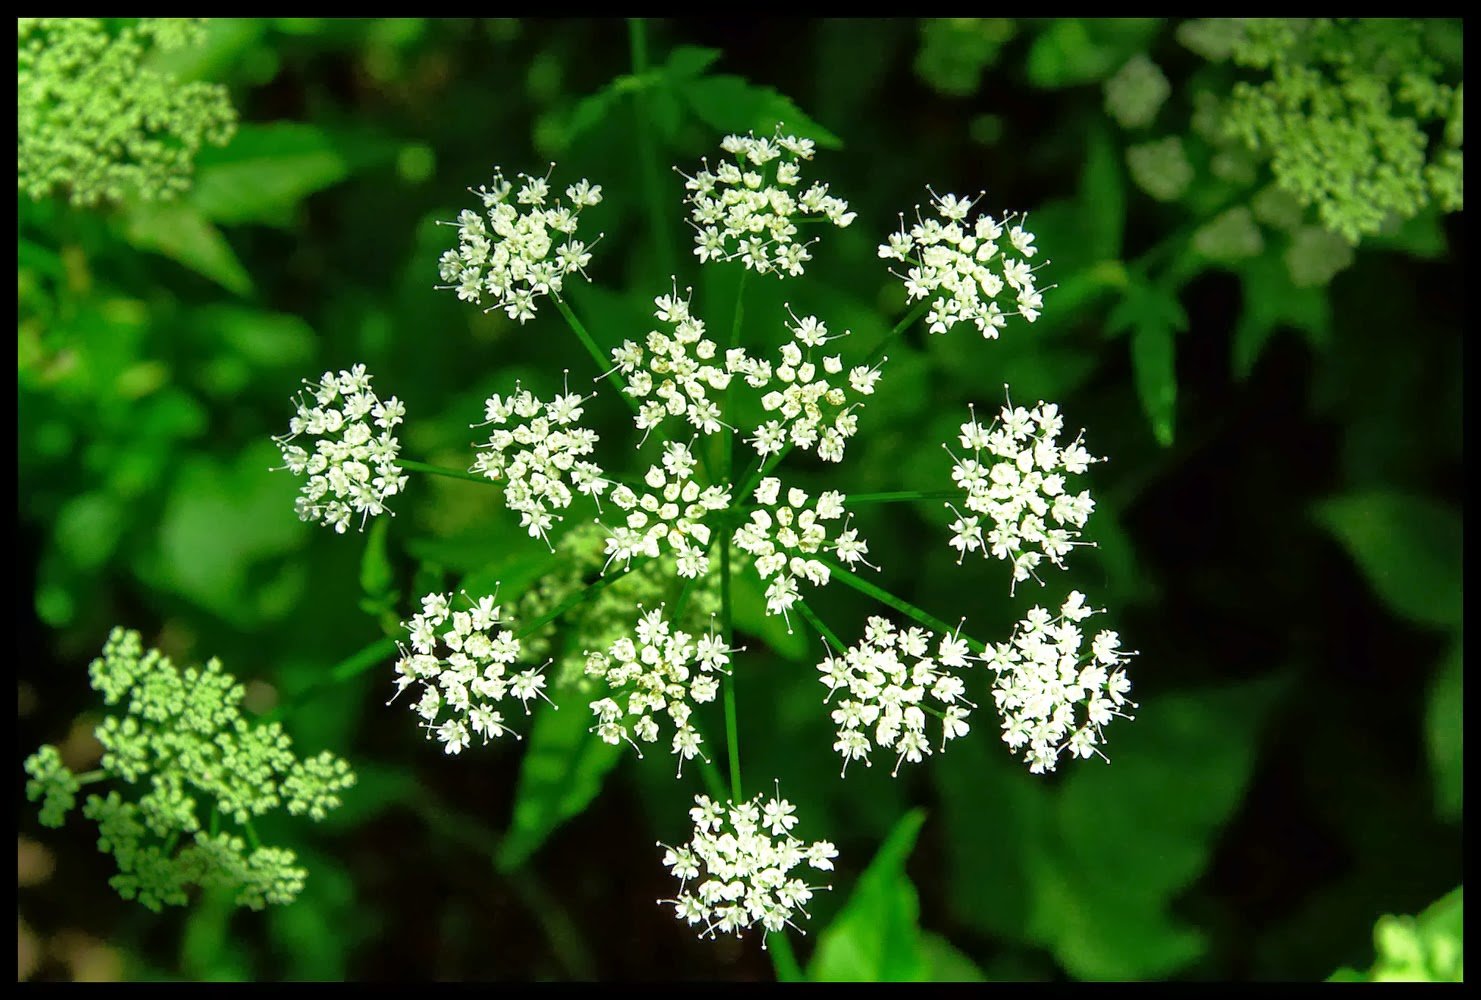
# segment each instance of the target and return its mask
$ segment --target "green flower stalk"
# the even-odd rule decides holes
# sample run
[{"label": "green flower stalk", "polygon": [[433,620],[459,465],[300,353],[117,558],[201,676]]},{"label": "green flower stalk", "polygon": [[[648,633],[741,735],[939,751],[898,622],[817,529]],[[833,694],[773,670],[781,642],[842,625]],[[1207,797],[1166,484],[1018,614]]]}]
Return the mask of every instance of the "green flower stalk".
[{"label": "green flower stalk", "polygon": [[148,67],[152,53],[198,42],[204,30],[201,19],[167,18],[115,19],[77,18],[18,18],[18,191],[35,200],[62,193],[75,205],[88,206],[134,198],[146,201],[174,199],[189,188],[195,155],[203,144],[225,145],[236,129],[236,115],[224,86],[199,82],[183,83]]},{"label": "green flower stalk", "polygon": [[53,746],[43,746],[25,762],[28,798],[39,802],[42,825],[61,827],[83,785],[111,779],[122,787],[86,797],[82,815],[97,824],[99,850],[114,855],[119,871],[109,882],[122,895],[158,912],[166,905],[186,905],[191,887],[234,889],[236,904],[254,909],[293,901],[307,877],[292,851],[260,844],[252,820],[281,809],[319,821],[341,804],[340,793],[356,782],[347,762],[327,752],[300,760],[279,723],[254,724],[241,715],[244,688],[214,660],[181,671],[157,650],[144,650],[139,633],[116,627],[90,670],[91,683],[109,706],[123,706],[123,714],[107,715],[95,733],[104,750],[100,771],[74,776]]}]

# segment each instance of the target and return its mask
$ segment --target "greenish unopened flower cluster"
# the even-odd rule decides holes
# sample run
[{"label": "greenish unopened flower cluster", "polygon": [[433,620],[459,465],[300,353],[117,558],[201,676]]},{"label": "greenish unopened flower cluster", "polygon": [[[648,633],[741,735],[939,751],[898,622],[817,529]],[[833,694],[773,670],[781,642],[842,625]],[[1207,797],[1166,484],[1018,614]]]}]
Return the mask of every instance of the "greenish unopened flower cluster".
[{"label": "greenish unopened flower cluster", "polygon": [[1445,22],[1419,19],[1326,19],[1252,18],[1191,32],[1187,40],[1217,56],[1227,42],[1229,56],[1240,66],[1269,75],[1266,79],[1239,81],[1231,93],[1224,127],[1250,150],[1267,159],[1278,184],[1305,206],[1314,206],[1324,226],[1353,243],[1378,232],[1390,216],[1407,220],[1432,202],[1445,213],[1463,208],[1463,84],[1446,82],[1460,70],[1435,54],[1445,49],[1443,33],[1460,29]]},{"label": "greenish unopened flower cluster", "polygon": [[199,43],[204,29],[201,19],[173,18],[108,19],[86,18],[18,18],[18,191],[36,200],[60,193],[80,207],[129,199],[148,201],[173,199],[190,187],[195,155],[204,144],[225,145],[236,129],[236,115],[224,86],[200,82],[182,82],[149,66],[154,52]]},{"label": "greenish unopened flower cluster", "polygon": [[230,891],[236,904],[254,909],[293,901],[307,877],[292,850],[261,844],[252,821],[279,810],[318,821],[341,804],[340,796],[356,779],[345,761],[327,752],[300,760],[280,724],[250,722],[241,712],[245,689],[215,661],[181,670],[159,651],[144,648],[139,633],[116,628],[90,669],[91,684],[108,706],[121,706],[122,713],[106,715],[95,734],[104,751],[99,770],[74,776],[54,746],[43,746],[25,762],[28,798],[39,803],[42,824],[61,827],[83,786],[110,779],[116,786],[103,795],[87,795],[82,815],[97,824],[99,850],[114,855],[119,871],[109,882],[125,899],[135,899],[152,910],[187,904],[192,887]]}]

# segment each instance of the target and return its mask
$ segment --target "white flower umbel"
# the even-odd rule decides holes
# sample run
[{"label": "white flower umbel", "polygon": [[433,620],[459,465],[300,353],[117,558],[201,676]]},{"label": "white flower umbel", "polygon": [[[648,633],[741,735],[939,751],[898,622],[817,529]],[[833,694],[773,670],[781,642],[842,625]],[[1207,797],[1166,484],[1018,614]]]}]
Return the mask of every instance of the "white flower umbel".
[{"label": "white flower umbel", "polygon": [[735,159],[721,162],[712,171],[706,159],[693,177],[685,175],[686,202],[691,208],[690,224],[695,230],[695,253],[701,261],[738,259],[759,274],[802,275],[813,241],[797,242],[798,221],[824,220],[837,227],[846,227],[856,218],[844,200],[828,195],[828,185],[818,182],[803,190],[799,163],[813,158],[814,142],[782,134],[779,125],[774,138],[756,138],[754,134],[726,136],[720,146]]},{"label": "white flower umbel", "polygon": [[636,427],[646,432],[660,425],[668,416],[683,417],[699,432],[710,436],[723,426],[721,406],[708,396],[710,391],[724,392],[733,377],[723,364],[716,364],[717,345],[705,336],[705,323],[691,314],[689,291],[680,299],[676,284],[672,293],[655,298],[656,318],[670,327],[669,332],[649,331],[645,348],[627,339],[612,352],[611,358],[627,383],[625,392],[642,401],[635,416]]},{"label": "white flower umbel", "polygon": [[[830,337],[825,324],[812,315],[799,319],[787,308],[793,322],[787,327],[795,340],[781,346],[779,362],[773,370],[764,362],[735,357],[733,369],[745,375],[748,384],[757,388],[773,386],[762,398],[762,408],[781,417],[763,422],[747,440],[762,458],[782,451],[788,441],[805,451],[813,449],[822,460],[833,462],[842,461],[846,441],[856,433],[858,396],[871,395],[879,378],[879,366],[856,366],[845,375],[841,355],[825,355],[819,364],[813,360],[813,351],[829,341],[849,336],[849,331]],[[849,395],[857,398],[849,405]]]},{"label": "white flower umbel", "polygon": [[[1067,490],[1067,476],[1077,476],[1102,458],[1092,457],[1082,445],[1083,430],[1068,447],[1059,448],[1058,436],[1064,424],[1056,405],[1040,402],[1032,411],[1007,403],[989,427],[977,422],[974,406],[969,421],[961,425],[960,446],[973,452],[971,458],[954,456],[953,480],[965,491],[965,515],[950,503],[945,504],[958,518],[951,524],[951,546],[959,551],[959,563],[967,552],[981,550],[983,555],[1009,561],[1014,565],[1010,594],[1019,582],[1030,577],[1043,559],[1063,569],[1065,556],[1074,545],[1092,544],[1075,540],[1095,507],[1088,490],[1073,494]],[[984,536],[982,518],[993,525]]]},{"label": "white flower umbel", "polygon": [[1031,323],[1037,319],[1043,301],[1028,261],[1037,253],[1033,234],[1022,227],[1023,217],[1009,214],[999,221],[984,213],[969,224],[966,219],[976,201],[951,195],[937,196],[931,191],[932,203],[939,218],[922,219],[917,205],[917,223],[907,229],[902,213],[900,230],[878,248],[879,257],[903,262],[908,267],[901,277],[910,300],[922,300],[935,295],[927,317],[930,333],[943,333],[962,321],[972,322],[985,338],[996,339],[1010,315],[1019,315]]},{"label": "white flower umbel", "polygon": [[588,398],[565,391],[546,403],[516,384],[516,391],[506,398],[495,394],[486,401],[486,421],[473,427],[496,425],[469,471],[505,483],[504,498],[506,506],[519,515],[530,536],[548,541],[547,532],[558,515],[551,512],[568,508],[573,500],[573,490],[591,497],[596,503],[609,484],[598,464],[580,459],[592,453],[599,439],[595,432],[578,424]]},{"label": "white flower umbel", "polygon": [[661,731],[656,717],[667,714],[675,727],[669,749],[678,757],[681,774],[683,761],[704,755],[700,748],[703,739],[689,720],[694,705],[714,701],[719,688],[719,675],[728,673],[732,653],[712,625],[705,635],[697,637],[671,627],[661,607],[643,613],[631,638],[625,636],[613,642],[606,651],[587,651],[585,673],[603,680],[613,694],[591,702],[590,708],[598,721],[592,729],[604,742],[615,745],[625,739],[643,756],[634,738],[650,744],[658,740]]},{"label": "white flower umbel", "polygon": [[1021,749],[1032,773],[1052,772],[1062,751],[1084,759],[1095,753],[1105,758],[1099,747],[1104,741],[1103,727],[1114,717],[1132,718],[1128,710],[1137,706],[1127,698],[1131,685],[1123,667],[1136,652],[1121,650],[1117,632],[1104,630],[1096,634],[1086,651],[1079,622],[1104,610],[1085,607],[1083,594],[1072,591],[1056,618],[1041,607],[1034,607],[1016,627],[1008,643],[998,643],[985,650],[981,658],[995,674],[993,697],[1003,721],[1003,740],[1015,753]]},{"label": "white flower umbel", "polygon": [[[317,383],[303,380],[308,393],[300,393],[295,399],[297,409],[286,435],[274,436],[288,470],[297,475],[308,475],[295,506],[301,520],[320,522],[344,533],[353,514],[360,514],[362,531],[367,518],[387,511],[384,501],[400,492],[408,479],[395,463],[400,444],[393,430],[404,419],[404,405],[394,396],[382,402],[371,388],[371,378],[361,363],[347,371],[325,372]],[[314,438],[312,452],[294,442],[301,434]]]},{"label": "white flower umbel", "polygon": [[[808,494],[798,488],[789,489],[783,498],[779,478],[763,478],[753,494],[757,504],[766,509],[752,510],[749,521],[737,529],[732,540],[742,550],[752,555],[761,580],[770,580],[765,592],[767,613],[784,615],[790,632],[789,608],[799,599],[798,577],[818,587],[828,584],[831,574],[829,567],[814,557],[819,551],[829,551],[851,568],[860,561],[866,563],[867,543],[859,537],[857,529],[849,527],[841,492],[824,491],[810,508]],[[842,529],[830,540],[825,524],[842,519]]]},{"label": "white flower umbel", "polygon": [[460,299],[480,304],[486,295],[492,303],[485,311],[500,309],[522,324],[535,316],[537,297],[560,294],[565,278],[574,273],[586,277],[584,269],[591,259],[591,245],[576,237],[581,211],[602,201],[601,188],[583,179],[565,189],[569,205],[551,194],[549,180],[519,173],[517,189],[496,166],[492,183],[473,192],[481,198],[485,213],[463,210],[454,224],[458,229],[458,247],[444,252],[439,262],[440,277],[446,284],[436,287],[456,290]]},{"label": "white flower umbel", "polygon": [[625,485],[615,486],[610,495],[611,502],[627,513],[623,525],[608,528],[611,534],[606,543],[609,564],[620,559],[626,567],[634,557],[657,558],[666,544],[676,555],[678,575],[694,579],[704,576],[709,570],[708,550],[712,532],[704,518],[729,506],[731,497],[729,490],[715,485],[702,488],[693,478],[696,460],[687,445],[668,442],[661,464],[650,467],[643,479],[649,491],[639,494]]},{"label": "white flower umbel", "polygon": [[511,671],[521,648],[494,594],[475,601],[464,596],[469,606],[466,610],[452,610],[451,595],[429,594],[422,598],[422,612],[401,625],[409,632],[410,651],[401,643],[401,657],[395,665],[397,690],[393,700],[409,687],[417,686],[421,696],[411,704],[430,740],[434,737],[443,744],[446,754],[459,754],[473,736],[482,736],[484,742],[510,731],[497,705],[509,698],[518,699],[528,716],[530,700],[544,696],[545,679],[539,668]]},{"label": "white flower umbel", "polygon": [[742,803],[718,803],[700,794],[689,814],[695,826],[691,841],[680,847],[665,847],[663,863],[681,882],[677,898],[657,901],[675,906],[676,916],[691,925],[703,924],[699,935],[713,938],[719,933],[739,934],[759,924],[764,934],[792,926],[794,913],[808,914],[805,908],[815,891],[832,887],[812,885],[789,873],[805,862],[815,870],[831,871],[837,851],[829,841],[804,842],[789,833],[798,822],[793,804],[780,798],[779,791],[762,806],[762,794]]},{"label": "white flower umbel", "polygon": [[[942,732],[940,749],[944,751],[946,742],[968,733],[967,719],[975,705],[962,697],[967,687],[957,672],[969,666],[970,648],[960,634],[939,636],[918,627],[900,630],[884,617],[870,616],[862,641],[839,656],[829,655],[818,667],[821,682],[830,690],[825,702],[841,689],[849,695],[839,701],[831,716],[839,731],[833,748],[842,754],[844,771],[851,760],[861,760],[871,766],[870,753],[875,747],[888,748],[897,754],[894,775],[905,760],[915,764],[932,751],[926,736],[927,711],[941,719]],[[937,640],[934,657],[931,651],[932,640]]]}]

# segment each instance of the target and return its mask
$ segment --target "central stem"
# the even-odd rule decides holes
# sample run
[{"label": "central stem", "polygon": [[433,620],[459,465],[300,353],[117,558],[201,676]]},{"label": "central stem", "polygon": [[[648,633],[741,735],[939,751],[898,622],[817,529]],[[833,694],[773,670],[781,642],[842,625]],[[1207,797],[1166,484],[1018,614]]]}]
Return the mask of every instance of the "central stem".
[{"label": "central stem", "polygon": [[[738,803],[743,799],[741,775],[734,675],[733,669],[725,678],[723,689],[728,758],[730,771],[732,801]],[[721,552],[721,593],[724,640],[728,649],[734,647],[731,569],[731,535],[729,522],[722,527]],[[730,423],[733,389],[736,381],[733,377],[724,396],[723,413],[725,426],[722,430],[722,463],[724,480],[729,481],[734,473],[734,441]],[[737,346],[744,315],[744,297],[748,270],[742,270],[737,287],[734,314],[726,351]]]}]

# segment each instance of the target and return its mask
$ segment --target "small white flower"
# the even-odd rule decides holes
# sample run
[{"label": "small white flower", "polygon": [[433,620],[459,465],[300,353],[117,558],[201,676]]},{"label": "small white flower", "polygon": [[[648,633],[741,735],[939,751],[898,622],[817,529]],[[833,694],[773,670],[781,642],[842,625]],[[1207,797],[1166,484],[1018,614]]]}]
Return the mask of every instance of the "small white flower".
[{"label": "small white flower", "polygon": [[[395,462],[400,446],[393,429],[403,421],[404,407],[395,396],[381,402],[371,387],[372,378],[361,363],[339,373],[325,372],[317,383],[304,381],[307,392],[299,394],[288,434],[274,437],[289,472],[308,476],[295,506],[301,520],[319,522],[345,533],[352,516],[359,513],[361,530],[368,518],[388,511],[384,502],[401,491],[408,480]],[[312,452],[293,442],[302,434],[315,438]]]},{"label": "small white flower", "polygon": [[561,516],[552,512],[570,507],[576,493],[583,493],[597,502],[610,485],[599,465],[583,459],[594,451],[599,436],[578,423],[588,398],[565,391],[546,403],[516,384],[516,391],[505,398],[495,393],[485,402],[485,421],[473,427],[495,426],[469,471],[503,483],[505,506],[519,515],[530,536],[545,539],[554,520]]},{"label": "small white flower", "polygon": [[738,259],[757,273],[793,276],[802,275],[812,242],[796,242],[797,219],[814,216],[841,228],[849,225],[855,217],[845,201],[829,195],[827,184],[816,183],[801,193],[801,162],[813,158],[813,141],[782,134],[779,124],[774,138],[757,138],[754,134],[725,136],[720,147],[736,158],[736,162],[723,161],[712,171],[707,159],[693,177],[685,174],[685,202],[691,206],[690,224],[695,229],[695,253],[701,262]]},{"label": "small white flower", "polygon": [[676,555],[678,575],[688,578],[702,578],[709,570],[708,550],[713,532],[706,519],[712,514],[729,506],[731,495],[727,489],[714,485],[702,488],[693,477],[697,461],[686,445],[668,441],[661,465],[651,466],[643,478],[648,491],[640,494],[625,486],[616,487],[609,498],[626,515],[623,523],[616,526],[606,525],[609,534],[605,549],[609,563],[619,559],[626,567],[634,557],[656,558],[666,547]]},{"label": "small white flower", "polygon": [[[675,728],[670,750],[682,761],[703,755],[699,749],[702,739],[690,721],[694,704],[712,701],[718,691],[713,675],[728,672],[731,655],[737,651],[726,646],[713,629],[699,639],[681,630],[672,630],[660,607],[643,613],[634,631],[635,638],[623,637],[612,643],[606,651],[586,652],[586,674],[604,681],[612,696],[593,701],[590,707],[597,720],[591,731],[613,746],[624,739],[643,755],[633,737],[652,744],[660,734],[655,715],[668,715]],[[704,798],[695,808],[695,824],[712,822],[714,805]]]},{"label": "small white flower", "polygon": [[423,611],[401,625],[411,637],[411,651],[403,646],[395,668],[397,690],[391,701],[412,685],[420,685],[422,694],[413,706],[430,740],[435,735],[448,754],[459,754],[476,734],[486,742],[509,731],[495,705],[507,698],[517,699],[528,716],[530,701],[544,696],[545,679],[538,669],[512,670],[521,645],[510,630],[495,596],[489,595],[474,601],[465,597],[470,610],[453,610],[448,594],[428,594],[421,601]]},{"label": "small white flower", "polygon": [[795,913],[807,914],[806,905],[816,891],[832,887],[812,885],[790,873],[802,863],[821,871],[831,870],[838,851],[826,840],[808,844],[789,834],[797,822],[794,805],[780,797],[779,791],[759,809],[760,795],[745,803],[720,805],[701,795],[689,815],[695,824],[690,842],[682,847],[664,847],[663,864],[681,881],[677,898],[658,901],[674,906],[676,917],[691,925],[703,924],[699,934],[713,938],[720,932],[738,934],[759,924],[765,934],[792,924]]},{"label": "small white flower", "polygon": [[1094,636],[1087,656],[1078,622],[1104,610],[1088,608],[1081,593],[1072,591],[1056,618],[1037,606],[1015,628],[1009,640],[986,649],[980,658],[994,673],[993,698],[1002,720],[1003,741],[1015,752],[1022,750],[1033,774],[1054,770],[1061,752],[1084,758],[1094,753],[1105,757],[1099,748],[1104,742],[1103,728],[1114,717],[1132,718],[1128,710],[1137,706],[1125,697],[1131,686],[1123,667],[1136,652],[1121,650],[1116,632],[1103,631]]},{"label": "small white flower", "polygon": [[[1010,215],[1001,220],[982,214],[971,225],[965,221],[976,199],[965,199],[952,194],[937,197],[932,191],[932,203],[940,218],[922,219],[917,208],[917,224],[907,229],[902,214],[900,231],[878,247],[879,258],[902,262],[905,273],[896,272],[912,300],[935,296],[926,320],[931,333],[944,333],[960,322],[972,322],[986,339],[995,339],[1005,324],[1007,315],[1018,314],[1031,323],[1037,319],[1042,303],[1042,292],[1034,286],[1033,270],[1026,261],[1037,253],[1032,235]],[[1014,308],[1006,309],[995,300],[1007,285],[1012,288],[1017,300]]]},{"label": "small white flower", "polygon": [[536,314],[536,298],[560,293],[565,279],[574,273],[586,278],[585,268],[591,260],[591,244],[576,238],[580,212],[601,202],[601,187],[582,179],[565,190],[572,207],[552,199],[548,179],[519,174],[517,191],[496,166],[492,183],[475,191],[487,212],[483,215],[464,209],[455,221],[459,234],[458,247],[445,251],[439,261],[440,288],[455,289],[460,299],[480,303],[486,294],[491,302],[486,311],[502,309],[509,318],[524,324]]},{"label": "small white flower", "polygon": [[[1009,561],[1014,566],[1010,594],[1019,582],[1029,578],[1043,559],[1063,569],[1065,555],[1076,545],[1091,544],[1076,540],[1095,506],[1089,492],[1069,493],[1066,476],[1079,474],[1098,459],[1087,454],[1078,436],[1068,447],[1059,448],[1058,436],[1064,424],[1056,405],[1041,402],[1032,410],[1004,406],[991,426],[978,423],[973,406],[969,421],[961,425],[960,446],[973,452],[971,458],[954,456],[953,481],[964,491],[967,514],[946,503],[957,519],[949,525],[951,546],[959,552],[959,562],[968,552],[981,551],[984,557]],[[993,525],[984,533],[982,517]]]}]

